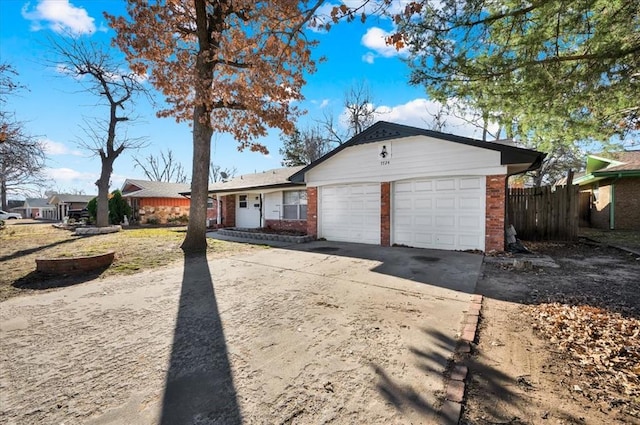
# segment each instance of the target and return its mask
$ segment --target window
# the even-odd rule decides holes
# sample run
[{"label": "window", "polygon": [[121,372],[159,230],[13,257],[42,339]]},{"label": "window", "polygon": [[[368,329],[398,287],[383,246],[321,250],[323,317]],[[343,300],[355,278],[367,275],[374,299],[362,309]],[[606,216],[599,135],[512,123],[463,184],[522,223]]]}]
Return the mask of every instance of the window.
[{"label": "window", "polygon": [[305,190],[299,191],[289,191],[283,192],[283,218],[293,220],[306,220],[307,216],[307,194]]},{"label": "window", "polygon": [[248,208],[247,195],[239,195],[239,208]]},{"label": "window", "polygon": [[207,209],[210,209],[214,208],[214,200],[212,198],[208,198],[207,201]]}]

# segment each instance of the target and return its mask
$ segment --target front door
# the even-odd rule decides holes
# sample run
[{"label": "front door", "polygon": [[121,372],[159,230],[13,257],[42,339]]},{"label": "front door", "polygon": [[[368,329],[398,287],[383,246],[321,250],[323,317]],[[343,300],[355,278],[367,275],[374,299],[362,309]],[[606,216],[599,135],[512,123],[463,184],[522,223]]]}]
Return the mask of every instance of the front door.
[{"label": "front door", "polygon": [[259,194],[255,193],[247,193],[245,194],[240,194],[236,195],[236,227],[243,228],[257,228],[261,227],[261,216],[260,212],[261,208],[261,199]]}]

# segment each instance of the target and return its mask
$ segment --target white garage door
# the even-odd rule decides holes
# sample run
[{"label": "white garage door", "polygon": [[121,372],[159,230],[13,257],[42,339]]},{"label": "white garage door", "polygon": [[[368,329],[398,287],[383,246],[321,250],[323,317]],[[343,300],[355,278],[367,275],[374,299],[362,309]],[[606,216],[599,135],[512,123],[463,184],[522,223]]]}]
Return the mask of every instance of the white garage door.
[{"label": "white garage door", "polygon": [[416,247],[452,250],[479,249],[484,251],[485,225],[485,177],[469,176],[471,177],[459,177],[409,180],[394,182],[392,223],[393,229],[393,243]]},{"label": "white garage door", "polygon": [[373,184],[357,184],[326,186],[320,187],[320,236],[328,240],[374,244],[380,244],[380,183]]}]

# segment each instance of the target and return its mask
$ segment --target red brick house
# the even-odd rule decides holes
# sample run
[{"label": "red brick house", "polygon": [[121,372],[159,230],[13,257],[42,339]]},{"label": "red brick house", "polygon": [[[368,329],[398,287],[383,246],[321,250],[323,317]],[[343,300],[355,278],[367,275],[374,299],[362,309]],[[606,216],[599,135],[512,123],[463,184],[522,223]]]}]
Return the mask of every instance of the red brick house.
[{"label": "red brick house", "polygon": [[144,225],[150,221],[164,224],[173,221],[177,221],[182,217],[189,217],[190,200],[180,194],[191,189],[189,184],[127,179],[124,183],[121,190],[123,198],[127,200],[132,209],[132,213],[131,222],[137,222]]},{"label": "red brick house", "polygon": [[581,215],[587,218],[587,222],[591,227],[614,230],[640,230],[640,150],[608,154],[588,155],[585,174],[574,179],[574,183],[580,186],[581,195],[589,200],[580,204],[582,208]]},{"label": "red brick house", "polygon": [[307,233],[328,240],[377,244],[387,246],[395,244],[416,247],[452,250],[476,249],[485,251],[504,250],[505,210],[507,178],[539,167],[545,155],[539,152],[499,143],[488,142],[380,121],[290,177],[291,182],[306,185],[306,197]]},{"label": "red brick house", "polygon": [[269,228],[281,230],[293,230],[305,232],[307,228],[306,210],[307,212],[306,188],[304,182],[300,183],[290,182],[289,177],[304,167],[288,167],[241,175],[227,181],[214,183],[209,188],[209,194],[211,199],[207,217],[210,227]]}]

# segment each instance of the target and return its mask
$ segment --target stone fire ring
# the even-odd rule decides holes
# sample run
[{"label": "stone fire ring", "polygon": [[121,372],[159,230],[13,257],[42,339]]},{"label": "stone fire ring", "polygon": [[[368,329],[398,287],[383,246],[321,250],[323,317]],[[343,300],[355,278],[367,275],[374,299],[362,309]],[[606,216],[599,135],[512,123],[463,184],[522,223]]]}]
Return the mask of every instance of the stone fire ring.
[{"label": "stone fire ring", "polygon": [[110,251],[106,253],[89,256],[56,258],[50,259],[36,259],[36,271],[45,273],[58,275],[75,274],[91,271],[99,269],[104,269],[111,265],[115,256],[115,251]]}]

